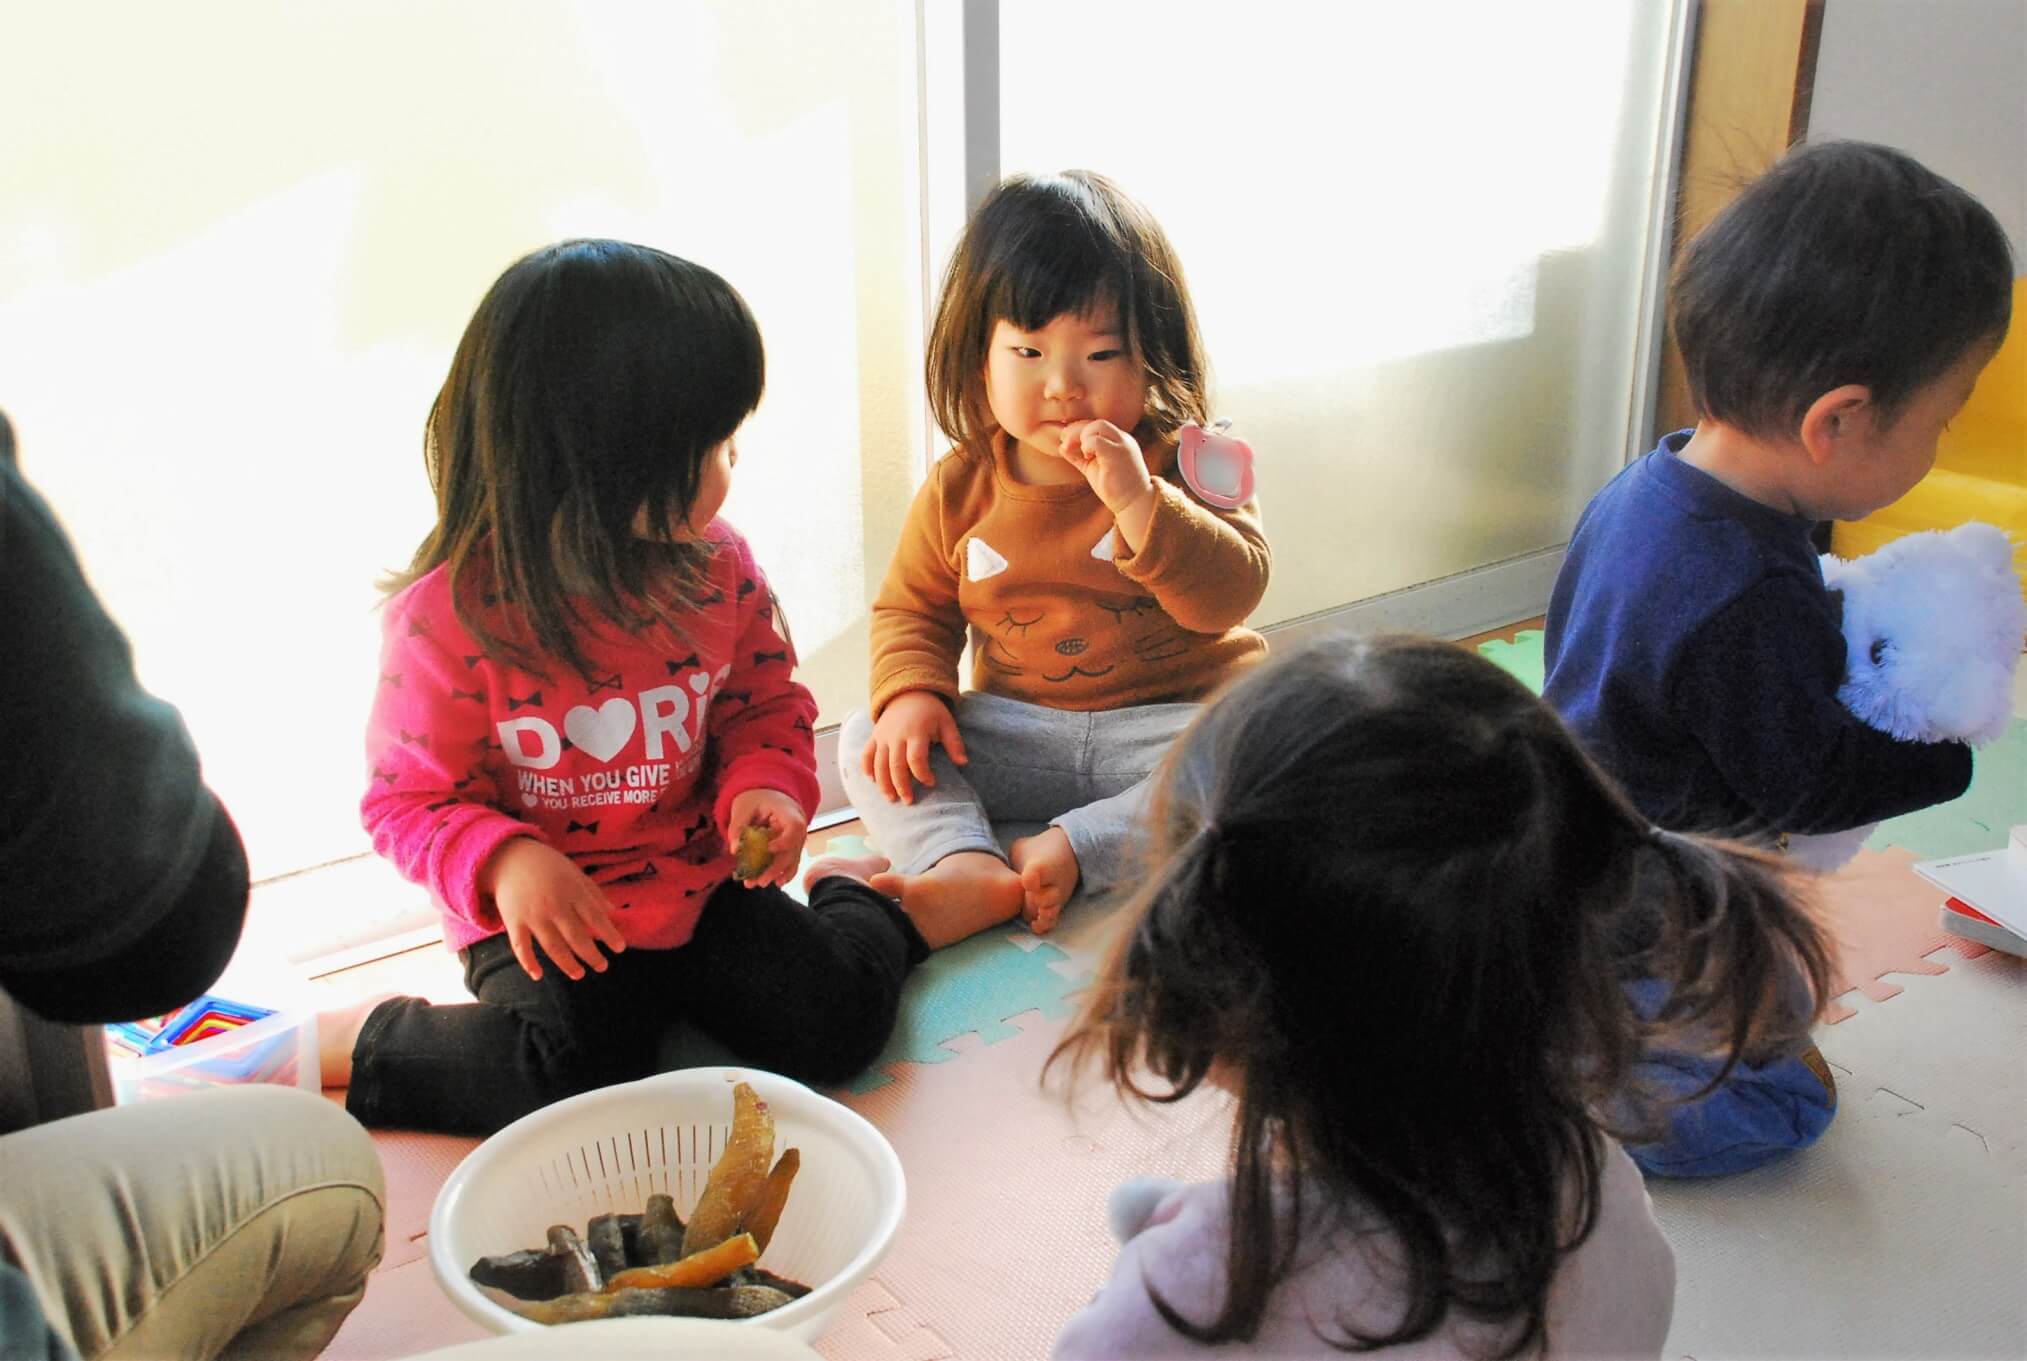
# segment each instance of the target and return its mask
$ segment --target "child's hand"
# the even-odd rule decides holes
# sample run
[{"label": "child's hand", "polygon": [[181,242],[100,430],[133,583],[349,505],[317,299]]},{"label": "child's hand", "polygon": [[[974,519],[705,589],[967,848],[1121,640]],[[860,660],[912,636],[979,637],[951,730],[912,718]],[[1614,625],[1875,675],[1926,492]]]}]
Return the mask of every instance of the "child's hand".
[{"label": "child's hand", "polygon": [[913,804],[913,780],[929,788],[935,784],[930,764],[930,745],[940,742],[954,763],[962,766],[967,761],[962,738],[949,707],[934,692],[918,690],[905,692],[888,702],[861,757],[862,768],[887,800]]},{"label": "child's hand", "polygon": [[496,849],[481,868],[478,881],[479,892],[490,895],[504,924],[513,953],[531,980],[543,976],[536,945],[573,981],[583,979],[586,966],[603,973],[609,965],[598,944],[617,954],[627,948],[602,891],[563,853],[533,838],[515,837]]},{"label": "child's hand", "polygon": [[1132,435],[1108,421],[1100,419],[1067,424],[1062,437],[1061,456],[1080,471],[1104,504],[1118,517],[1138,508],[1154,494],[1152,478],[1139,445]]},{"label": "child's hand", "polygon": [[772,858],[754,879],[740,881],[751,889],[784,884],[792,878],[798,868],[807,831],[807,817],[794,799],[781,792],[764,788],[753,788],[736,795],[730,806],[727,828],[720,829],[728,847],[734,847],[739,834],[749,826],[761,826],[768,834]]}]

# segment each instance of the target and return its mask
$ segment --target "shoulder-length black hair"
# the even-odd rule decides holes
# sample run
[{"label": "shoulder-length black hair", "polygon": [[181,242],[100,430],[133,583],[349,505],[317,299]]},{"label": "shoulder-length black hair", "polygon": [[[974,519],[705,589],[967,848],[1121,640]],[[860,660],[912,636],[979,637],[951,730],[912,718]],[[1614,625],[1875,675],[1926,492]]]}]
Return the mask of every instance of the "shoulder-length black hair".
[{"label": "shoulder-length black hair", "polygon": [[996,427],[986,401],[985,375],[992,330],[1001,319],[1031,331],[1066,313],[1083,314],[1100,305],[1117,307],[1132,352],[1144,366],[1150,383],[1142,434],[1156,440],[1169,440],[1186,421],[1208,421],[1208,367],[1181,266],[1167,237],[1152,216],[1108,178],[1086,170],[1068,170],[1056,176],[1014,175],[997,184],[972,215],[946,270],[927,348],[926,377],[930,407],[943,432],[961,447],[982,453]]},{"label": "shoulder-length black hair", "polygon": [[1747,187],[1683,249],[1672,272],[1669,311],[1693,404],[1700,415],[1762,437],[1792,436],[1816,399],[1845,384],[1864,384],[1889,422],[1919,389],[1942,374],[1980,342],[2002,340],[2009,326],[2014,281],[2010,245],[1994,214],[1969,193],[1898,150],[1863,142],[1831,141],[1794,149]]},{"label": "shoulder-length black hair", "polygon": [[[458,616],[489,654],[541,674],[545,655],[584,670],[578,630],[599,621],[625,628],[649,618],[676,625],[712,549],[672,535],[695,502],[705,461],[758,406],[765,380],[759,328],[740,294],[712,270],[648,246],[597,239],[564,241],[521,258],[491,286],[465,330],[426,425],[425,455],[439,516],[409,565],[385,584],[390,593],[447,563]],[[476,607],[490,596],[507,600],[518,624],[503,631]]]},{"label": "shoulder-length black hair", "polygon": [[[1784,1046],[1804,1031],[1830,980],[1824,942],[1773,857],[1744,847],[1656,833],[1585,755],[1554,713],[1499,667],[1454,644],[1407,637],[1333,637],[1275,658],[1233,684],[1175,743],[1160,772],[1150,831],[1153,858],[1128,927],[1051,1062],[1092,1063],[1129,1099],[1180,1100],[1215,1070],[1237,1097],[1225,1303],[1201,1325],[1154,1301],[1177,1331],[1209,1343],[1253,1338],[1304,1231],[1320,1223],[1353,1233],[1377,1220],[1398,1239],[1402,1310],[1391,1330],[1364,1334],[1342,1319],[1316,1321],[1346,1351],[1394,1345],[1430,1336],[1451,1314],[1507,1330],[1505,1356],[1547,1348],[1546,1304],[1560,1262],[1586,1239],[1598,1219],[1604,1131],[1630,1135],[1602,1111],[1622,1111],[1636,1054],[1662,1031],[1729,1060]],[[1627,977],[1662,977],[1673,991],[1662,1015],[1643,1023],[1621,987]],[[1658,905],[1663,927],[1640,959],[1622,958],[1615,943]]]}]

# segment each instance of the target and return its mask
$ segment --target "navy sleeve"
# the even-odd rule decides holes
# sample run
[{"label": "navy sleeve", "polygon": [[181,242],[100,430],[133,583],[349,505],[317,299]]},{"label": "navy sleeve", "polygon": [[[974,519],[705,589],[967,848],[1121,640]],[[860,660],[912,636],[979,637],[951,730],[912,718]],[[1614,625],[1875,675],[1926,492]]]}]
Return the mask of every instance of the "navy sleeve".
[{"label": "navy sleeve", "polygon": [[1823,630],[1820,607],[1795,579],[1776,576],[1764,582],[1709,619],[1686,644],[1668,683],[1667,703],[1737,798],[1751,808],[1767,830],[1815,833],[1842,830],[1894,817],[1958,797],[1970,785],[1972,750],[1959,742],[1919,743],[1898,740],[1863,724],[1835,699],[1845,663],[1841,639]]}]

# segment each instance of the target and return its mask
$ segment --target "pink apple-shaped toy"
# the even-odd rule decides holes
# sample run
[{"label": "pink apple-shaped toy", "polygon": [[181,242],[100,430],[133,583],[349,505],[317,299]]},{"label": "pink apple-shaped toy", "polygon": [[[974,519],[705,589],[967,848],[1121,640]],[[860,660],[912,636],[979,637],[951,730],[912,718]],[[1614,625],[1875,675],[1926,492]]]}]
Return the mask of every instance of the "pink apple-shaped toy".
[{"label": "pink apple-shaped toy", "polygon": [[1246,442],[1223,433],[1222,421],[1216,430],[1207,430],[1193,421],[1182,426],[1178,434],[1178,466],[1187,485],[1205,503],[1221,509],[1236,510],[1253,498],[1255,487],[1252,449]]}]

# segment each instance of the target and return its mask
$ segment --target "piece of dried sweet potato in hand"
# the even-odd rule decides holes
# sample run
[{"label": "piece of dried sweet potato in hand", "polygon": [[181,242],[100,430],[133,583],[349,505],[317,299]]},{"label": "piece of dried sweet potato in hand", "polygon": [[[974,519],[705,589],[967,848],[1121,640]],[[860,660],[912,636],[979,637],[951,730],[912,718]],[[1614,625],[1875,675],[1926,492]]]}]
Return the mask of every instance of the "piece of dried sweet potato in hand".
[{"label": "piece of dried sweet potato in hand", "polygon": [[771,838],[766,827],[755,824],[748,826],[739,833],[736,843],[734,877],[743,883],[759,877],[772,863],[774,858]]},{"label": "piece of dried sweet potato in hand", "polygon": [[749,1084],[741,1082],[734,1086],[734,1119],[726,1147],[710,1173],[703,1192],[687,1223],[682,1243],[685,1258],[737,1234],[764,1192],[773,1158],[774,1128],[771,1112]]}]

